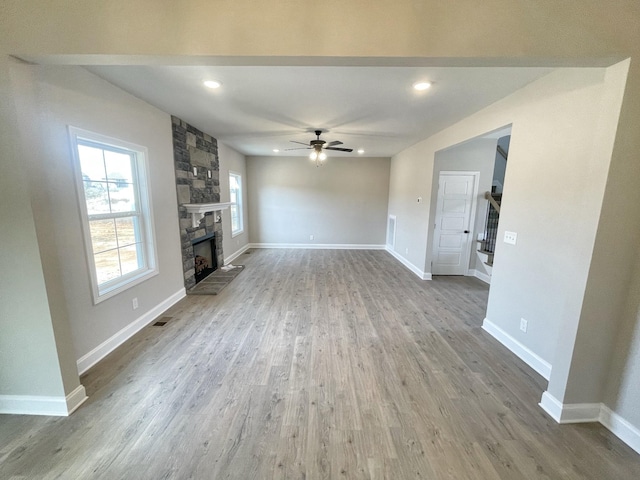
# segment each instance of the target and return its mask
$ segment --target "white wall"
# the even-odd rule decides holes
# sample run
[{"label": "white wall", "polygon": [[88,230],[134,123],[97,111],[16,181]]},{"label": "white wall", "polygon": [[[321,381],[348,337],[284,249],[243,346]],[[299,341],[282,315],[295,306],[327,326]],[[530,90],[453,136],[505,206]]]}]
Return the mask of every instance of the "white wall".
[{"label": "white wall", "polygon": [[250,235],[250,243],[289,244],[317,244],[384,245],[386,241],[386,226],[390,162],[389,158],[329,157],[323,167],[318,167],[306,157],[247,157],[247,164]]},{"label": "white wall", "polygon": [[[64,307],[72,335],[77,360],[171,296],[180,292],[183,288],[172,148],[170,116],[119,89],[79,67],[38,67],[36,88],[39,106],[43,152],[35,152],[32,186],[34,193],[32,200],[45,277],[58,286],[58,292],[49,302]],[[67,130],[68,125],[95,132],[147,147],[159,274],[97,305],[93,304],[74,179],[70,146]],[[131,304],[134,297],[138,298],[139,308],[134,311]]]},{"label": "white wall", "polygon": [[[468,239],[472,244],[469,268],[476,269],[481,273],[488,274],[486,269],[476,254],[479,245],[476,241],[479,234],[484,232],[484,226],[487,213],[488,202],[484,197],[484,193],[491,190],[497,143],[497,139],[491,139],[477,138],[434,153],[434,171],[431,188],[430,225],[435,224],[436,209],[439,177],[441,171],[479,171],[478,191],[476,197],[476,217],[472,221],[472,229]],[[429,240],[430,244],[427,248],[433,249],[433,239],[430,235]]]},{"label": "white wall", "polygon": [[232,257],[248,245],[249,241],[249,226],[248,208],[246,162],[246,157],[218,140],[218,150],[220,182],[220,202],[230,202],[229,179],[229,171],[240,174],[243,182],[243,207],[244,231],[234,237],[231,236],[231,221],[229,209],[223,210],[222,215],[223,241],[223,251],[226,263],[226,259]]}]

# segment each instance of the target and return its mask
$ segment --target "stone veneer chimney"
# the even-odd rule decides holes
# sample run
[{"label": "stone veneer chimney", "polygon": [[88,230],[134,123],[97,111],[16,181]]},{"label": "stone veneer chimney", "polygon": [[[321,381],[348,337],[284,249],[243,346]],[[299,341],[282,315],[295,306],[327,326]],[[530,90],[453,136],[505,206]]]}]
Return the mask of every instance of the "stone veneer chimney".
[{"label": "stone veneer chimney", "polygon": [[[179,216],[179,223],[185,288],[189,291],[195,284],[195,263],[193,247],[191,241],[211,233],[215,233],[215,240],[218,268],[223,265],[222,232],[221,221],[215,221],[221,212],[211,212],[206,214],[198,227],[192,228],[191,216],[182,205],[190,203],[220,203],[219,165],[217,145],[216,139],[188,124],[179,118],[172,116],[172,123],[174,158]],[[194,166],[198,173],[194,175]]]}]

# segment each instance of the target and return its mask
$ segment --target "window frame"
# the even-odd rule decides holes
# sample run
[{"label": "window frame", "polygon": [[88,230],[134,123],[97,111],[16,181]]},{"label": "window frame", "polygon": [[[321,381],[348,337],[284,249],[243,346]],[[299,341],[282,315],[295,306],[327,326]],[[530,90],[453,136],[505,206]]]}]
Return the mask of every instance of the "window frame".
[{"label": "window frame", "polygon": [[[243,200],[243,187],[242,174],[231,170],[230,169],[228,173],[229,179],[229,186],[230,213],[231,237],[233,238],[244,233],[244,223]],[[231,176],[236,177],[236,181],[239,186],[237,198],[238,202],[231,202]],[[231,209],[235,206],[238,213],[238,217],[239,229],[235,231],[233,229],[233,215]]]},{"label": "window frame", "polygon": [[[76,187],[76,191],[85,248],[85,257],[89,272],[93,301],[94,305],[125,291],[159,274],[151,194],[149,182],[148,159],[148,151],[146,147],[122,140],[75,127],[68,127]],[[90,216],[87,209],[86,195],[78,145],[92,143],[95,147],[132,155],[132,172],[134,193],[137,204],[136,208],[139,232],[142,239],[142,255],[144,262],[143,267],[103,283],[99,285],[98,281],[90,227]],[[105,216],[105,218],[120,218],[125,216],[116,214],[112,216]]]}]

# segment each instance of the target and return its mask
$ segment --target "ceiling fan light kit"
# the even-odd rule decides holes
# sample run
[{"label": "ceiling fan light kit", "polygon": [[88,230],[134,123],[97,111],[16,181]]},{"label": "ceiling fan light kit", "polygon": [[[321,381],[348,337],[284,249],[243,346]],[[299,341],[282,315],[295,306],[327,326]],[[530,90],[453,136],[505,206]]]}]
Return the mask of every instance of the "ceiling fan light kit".
[{"label": "ceiling fan light kit", "polygon": [[323,131],[319,130],[315,130],[316,138],[315,140],[311,140],[308,145],[304,143],[296,141],[290,141],[293,143],[304,145],[306,147],[299,147],[285,150],[294,150],[305,149],[312,150],[309,156],[311,160],[316,162],[318,168],[327,157],[327,155],[323,150],[332,150],[337,151],[352,152],[353,149],[336,147],[343,144],[339,141],[332,141],[327,143],[326,141],[319,138]]}]

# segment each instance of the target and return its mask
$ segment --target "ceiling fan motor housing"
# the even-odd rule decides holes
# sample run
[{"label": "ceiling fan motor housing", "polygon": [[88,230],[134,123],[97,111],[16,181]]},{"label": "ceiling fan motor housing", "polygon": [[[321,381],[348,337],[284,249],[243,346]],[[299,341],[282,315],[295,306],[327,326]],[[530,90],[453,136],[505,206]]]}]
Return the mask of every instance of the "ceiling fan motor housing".
[{"label": "ceiling fan motor housing", "polygon": [[[315,154],[320,154],[324,150],[331,150],[348,152],[352,152],[354,149],[342,148],[337,148],[336,145],[342,145],[342,142],[336,140],[328,143],[324,140],[319,139],[321,134],[322,134],[322,130],[314,130],[317,137],[315,140],[311,140],[308,147],[305,149],[312,149],[317,153]],[[297,141],[292,140],[291,142],[298,144],[305,145],[304,143]],[[296,147],[298,148],[286,149],[287,150],[299,150],[304,148]]]}]

